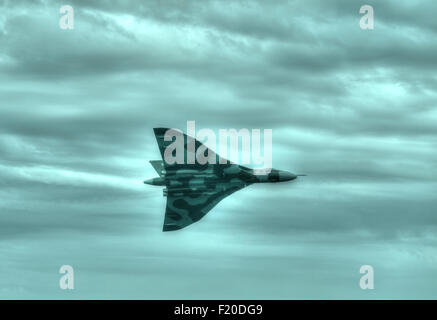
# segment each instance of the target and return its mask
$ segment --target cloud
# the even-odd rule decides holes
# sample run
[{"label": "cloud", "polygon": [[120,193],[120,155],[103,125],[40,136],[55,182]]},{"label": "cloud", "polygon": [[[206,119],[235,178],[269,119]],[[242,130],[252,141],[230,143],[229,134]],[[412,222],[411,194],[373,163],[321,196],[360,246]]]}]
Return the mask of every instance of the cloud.
[{"label": "cloud", "polygon": [[[70,1],[75,11],[75,30],[59,30],[59,4],[55,1],[5,1],[0,19],[0,233],[0,260],[6,262],[0,278],[0,297],[35,298],[66,298],[57,286],[59,265],[71,263],[77,271],[78,290],[70,298],[430,298],[436,293],[427,280],[435,276],[435,227],[437,161],[435,42],[436,25],[431,2],[400,1],[370,2],[375,8],[375,30],[365,32],[359,28],[359,1],[292,1],[281,3],[245,1],[163,1],[145,4],[132,1],[75,1]],[[186,128],[186,120],[196,120],[196,128],[273,128],[273,164],[276,168],[309,174],[291,184],[253,185],[224,200],[201,221],[180,232],[161,233],[165,202],[160,189],[142,185],[142,180],[157,175],[147,161],[160,158],[152,127]],[[357,287],[360,265],[372,264],[378,273],[378,291],[367,295]]]}]

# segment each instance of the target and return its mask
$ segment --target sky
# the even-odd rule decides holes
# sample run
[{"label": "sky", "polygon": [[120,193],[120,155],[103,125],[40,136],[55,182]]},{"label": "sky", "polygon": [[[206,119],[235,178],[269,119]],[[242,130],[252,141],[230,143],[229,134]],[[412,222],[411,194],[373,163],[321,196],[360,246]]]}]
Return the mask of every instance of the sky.
[{"label": "sky", "polygon": [[[433,299],[437,298],[437,107],[437,26],[435,1],[391,0],[219,1],[165,0],[149,2],[88,0],[0,1],[0,299]],[[148,160],[161,159],[152,128],[162,127],[185,129],[189,120],[195,120],[197,128],[273,129],[273,164],[275,168],[309,175],[289,183],[252,185],[225,199],[200,221],[178,232],[161,232],[166,204],[161,188],[142,184],[143,180],[157,176]],[[68,4],[74,8],[74,30],[64,30],[59,27],[61,5]],[[74,267],[74,290],[61,290],[59,285],[61,265]],[[360,29],[360,7],[367,4],[374,8],[374,30]],[[362,265],[372,265],[374,272],[374,290],[361,290],[360,283]]]}]

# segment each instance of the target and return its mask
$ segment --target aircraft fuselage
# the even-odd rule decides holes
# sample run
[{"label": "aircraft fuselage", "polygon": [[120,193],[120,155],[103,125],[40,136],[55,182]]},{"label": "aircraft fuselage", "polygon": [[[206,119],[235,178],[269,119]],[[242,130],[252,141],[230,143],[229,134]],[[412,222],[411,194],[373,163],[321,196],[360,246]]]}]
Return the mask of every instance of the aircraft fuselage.
[{"label": "aircraft fuselage", "polygon": [[[205,192],[209,190],[215,190],[224,189],[231,186],[242,187],[255,183],[272,183],[288,181],[296,179],[298,176],[287,171],[273,169],[267,174],[254,174],[253,170],[233,164],[230,170],[224,169],[221,173],[213,172],[200,172],[196,170],[183,169],[172,172],[165,172],[163,176],[154,178],[144,181],[145,184],[160,186],[167,186],[174,193],[182,193],[186,191]],[[167,196],[169,192],[168,189],[164,189],[164,196]]]}]

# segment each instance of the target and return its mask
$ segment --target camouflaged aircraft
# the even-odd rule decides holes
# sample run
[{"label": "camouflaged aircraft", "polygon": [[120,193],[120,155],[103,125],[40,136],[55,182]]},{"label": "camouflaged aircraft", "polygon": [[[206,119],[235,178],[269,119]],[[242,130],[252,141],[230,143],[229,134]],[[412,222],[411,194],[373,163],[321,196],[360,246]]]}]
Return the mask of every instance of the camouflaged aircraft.
[{"label": "camouflaged aircraft", "polygon": [[286,171],[271,169],[269,173],[264,175],[254,174],[254,170],[231,162],[221,157],[194,138],[188,136],[181,132],[180,133],[184,140],[184,161],[188,158],[193,149],[189,147],[189,143],[193,143],[196,152],[200,146],[206,151],[209,161],[201,165],[197,160],[194,164],[188,164],[186,160],[182,164],[177,162],[170,164],[165,160],[167,156],[166,149],[173,142],[163,138],[166,132],[175,129],[161,128],[154,128],[155,137],[163,160],[151,160],[150,163],[160,176],[143,182],[146,184],[165,187],[162,194],[167,198],[167,203],[163,227],[163,231],[172,231],[180,229],[200,220],[205,215],[224,198],[241,189],[254,183],[270,183],[294,180],[299,176]]}]

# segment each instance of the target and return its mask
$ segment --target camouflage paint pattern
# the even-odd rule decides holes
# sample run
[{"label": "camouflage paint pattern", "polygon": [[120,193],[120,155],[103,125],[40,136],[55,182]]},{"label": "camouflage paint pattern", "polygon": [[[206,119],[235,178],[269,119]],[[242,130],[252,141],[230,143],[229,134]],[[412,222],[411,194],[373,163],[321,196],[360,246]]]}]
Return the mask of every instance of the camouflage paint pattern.
[{"label": "camouflage paint pattern", "polygon": [[[261,175],[255,175],[252,169],[226,161],[228,163],[222,163],[224,159],[195,139],[180,132],[184,140],[184,164],[168,164],[165,160],[165,149],[174,141],[165,141],[164,136],[169,128],[155,128],[154,132],[158,145],[163,160],[155,160],[149,161],[160,176],[143,182],[147,184],[164,186],[163,195],[167,197],[167,203],[163,227],[163,231],[171,231],[183,228],[201,219],[216,205],[227,196],[253,183],[276,182],[294,180],[298,176],[288,172],[272,169],[269,174]],[[187,164],[189,150],[188,143],[194,143],[196,151],[201,146],[205,147],[205,152],[209,159],[215,159],[215,164],[209,163],[201,164],[196,161],[192,164]]]}]

